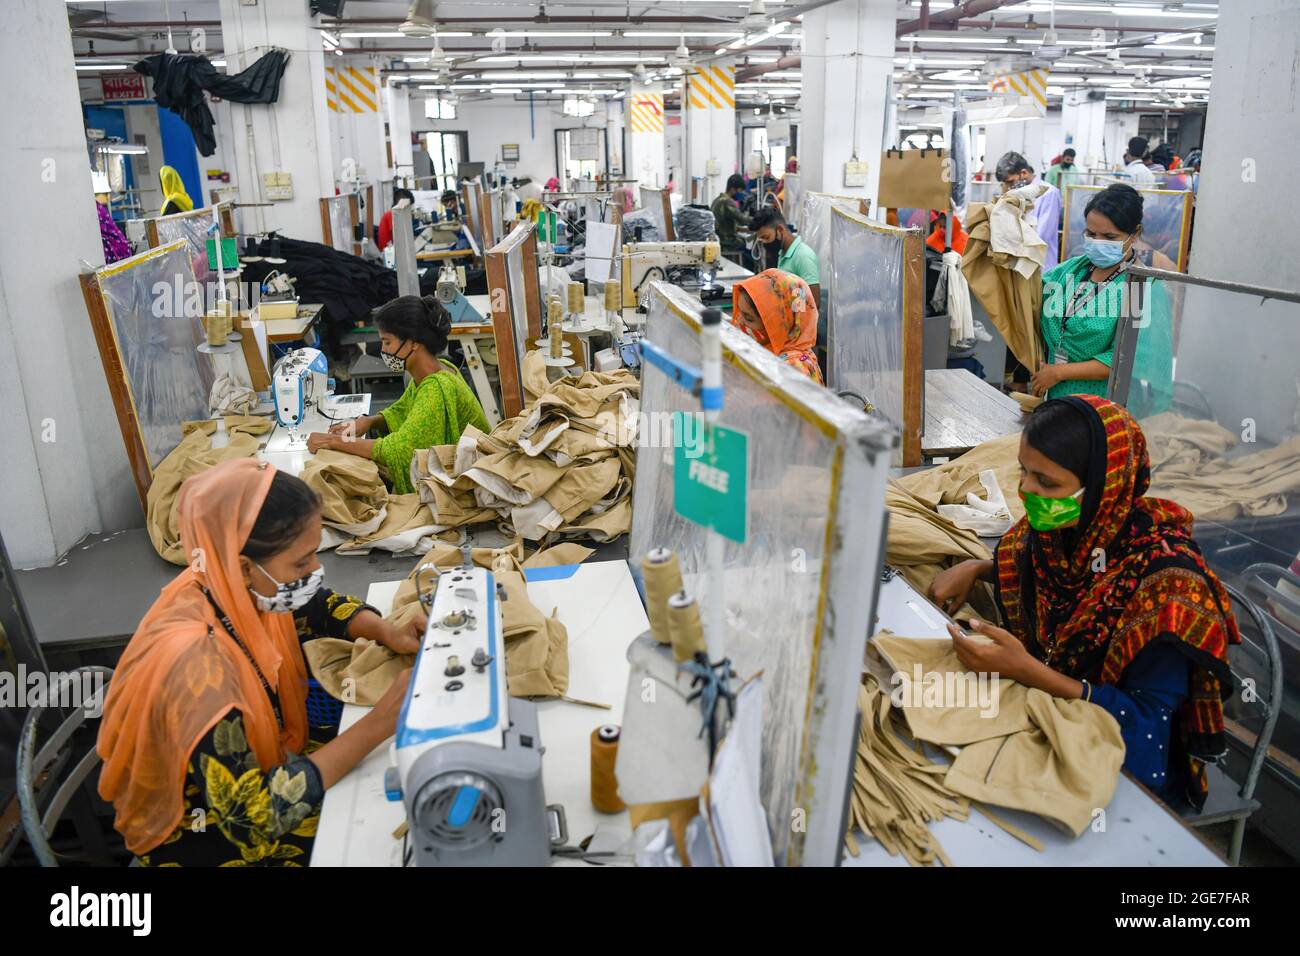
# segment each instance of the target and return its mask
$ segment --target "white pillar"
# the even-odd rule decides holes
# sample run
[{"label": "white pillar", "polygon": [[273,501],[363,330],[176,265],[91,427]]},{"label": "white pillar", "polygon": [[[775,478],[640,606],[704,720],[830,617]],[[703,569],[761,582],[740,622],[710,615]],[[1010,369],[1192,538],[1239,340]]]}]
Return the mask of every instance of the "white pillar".
[{"label": "white pillar", "polygon": [[67,18],[63,4],[28,2],[7,6],[6,29],[0,33],[0,76],[16,126],[0,143],[0,166],[7,174],[5,210],[12,227],[0,231],[0,406],[0,445],[4,450],[3,477],[0,481],[0,528],[12,560],[19,567],[51,565],[88,533],[142,526],[143,518],[78,281],[83,264],[104,265]]},{"label": "white pillar", "polygon": [[639,184],[651,188],[660,188],[666,184],[666,166],[664,124],[663,89],[660,85],[634,86],[625,100],[628,104],[626,118],[629,134],[631,161],[627,169],[626,177],[637,179]]},{"label": "white pillar", "polygon": [[[1062,112],[1062,128],[1070,146],[1076,150],[1076,165],[1083,170],[1091,170],[1101,166],[1106,162],[1105,149],[1106,106],[1104,99],[1089,100],[1086,91],[1069,91],[1063,99]],[[1068,144],[1063,142],[1062,148]]]},{"label": "white pillar", "polygon": [[735,101],[735,60],[723,59],[697,65],[687,78],[683,92],[683,120],[687,145],[685,180],[681,185],[685,199],[690,199],[690,180],[702,177],[701,190],[695,201],[708,205],[721,191],[728,175],[736,171],[737,147]]},{"label": "white pillar", "polygon": [[280,85],[279,98],[275,104],[231,104],[235,140],[233,156],[242,201],[263,202],[263,173],[288,172],[293,179],[293,200],[276,201],[273,207],[250,210],[243,223],[244,229],[275,229],[292,238],[323,242],[318,199],[335,193],[322,46],[318,31],[312,27],[306,4],[270,3],[247,7],[239,0],[220,0],[221,21],[229,73],[240,72],[273,46],[293,51]]},{"label": "white pillar", "polygon": [[392,153],[392,164],[387,171],[387,178],[414,175],[410,97],[410,92],[407,84],[395,84],[390,82],[385,85],[385,103],[388,126],[388,135]]},{"label": "white pillar", "polygon": [[[893,67],[896,9],[895,0],[842,0],[804,14],[803,87],[799,158],[803,189],[868,197],[875,210],[886,108],[887,83]],[[851,159],[856,145],[858,159],[868,164],[868,185],[860,187],[844,187],[844,164]]]}]

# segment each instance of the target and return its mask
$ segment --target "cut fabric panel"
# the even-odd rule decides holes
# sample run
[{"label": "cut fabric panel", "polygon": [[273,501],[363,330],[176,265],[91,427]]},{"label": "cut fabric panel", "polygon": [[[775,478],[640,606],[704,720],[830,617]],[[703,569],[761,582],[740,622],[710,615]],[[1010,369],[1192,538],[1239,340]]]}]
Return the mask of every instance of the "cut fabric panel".
[{"label": "cut fabric panel", "polygon": [[323,524],[355,536],[370,536],[380,528],[386,513],[388,493],[374,462],[331,449],[322,449],[305,463],[299,477],[321,497]]},{"label": "cut fabric panel", "polygon": [[[969,218],[970,239],[962,259],[962,271],[970,290],[978,299],[1016,358],[1031,371],[1037,370],[1042,361],[1042,350],[1039,333],[1039,318],[1042,310],[1043,292],[1041,277],[1036,273],[1026,277],[1014,268],[1022,259],[994,249],[990,219],[992,206],[974,202]],[[1027,223],[1023,228],[1032,229]]]},{"label": "cut fabric panel", "polygon": [[358,638],[354,641],[334,638],[319,638],[303,642],[302,649],[312,675],[331,696],[346,703],[372,706],[380,700],[403,670],[414,665],[415,654],[400,655],[383,645],[365,638]]}]

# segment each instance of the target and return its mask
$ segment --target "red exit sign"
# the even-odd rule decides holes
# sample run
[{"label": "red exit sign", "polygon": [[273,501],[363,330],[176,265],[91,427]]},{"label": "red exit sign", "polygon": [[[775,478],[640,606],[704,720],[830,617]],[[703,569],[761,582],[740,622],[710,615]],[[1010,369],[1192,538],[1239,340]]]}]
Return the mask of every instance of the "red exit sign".
[{"label": "red exit sign", "polygon": [[103,96],[105,100],[120,100],[147,99],[144,79],[142,75],[134,73],[126,73],[119,75],[105,75],[101,77]]}]

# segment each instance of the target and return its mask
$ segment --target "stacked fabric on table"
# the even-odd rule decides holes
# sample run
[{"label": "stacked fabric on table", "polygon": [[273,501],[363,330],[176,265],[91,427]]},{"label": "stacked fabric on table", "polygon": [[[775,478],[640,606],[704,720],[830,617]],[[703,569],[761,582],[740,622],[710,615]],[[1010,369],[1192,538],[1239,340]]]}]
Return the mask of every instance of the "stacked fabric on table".
[{"label": "stacked fabric on table", "polygon": [[422,501],[428,504],[440,529],[454,528],[494,520],[505,535],[545,543],[586,536],[600,542],[611,541],[629,530],[635,461],[639,383],[630,372],[592,373],[547,383],[541,353],[533,352],[524,360],[523,381],[530,400],[519,416],[503,421],[488,434],[469,426],[456,445],[417,451],[412,463],[412,480]]},{"label": "stacked fabric on table", "polygon": [[[506,596],[501,603],[509,694],[516,697],[561,698],[569,685],[567,630],[552,613],[548,616],[528,599],[524,569],[579,563],[593,552],[576,544],[563,544],[525,557],[522,543],[517,541],[506,548],[472,548],[471,559],[477,565],[491,570]],[[371,705],[381,698],[398,674],[414,664],[414,655],[398,655],[385,647],[366,640],[320,638],[302,645],[312,674],[329,694],[348,703]],[[427,614],[419,596],[433,594],[440,572],[463,566],[461,549],[441,544],[423,557],[399,587],[387,620],[402,628]]]},{"label": "stacked fabric on table", "polygon": [[[1113,796],[1126,752],[1117,721],[1105,710],[1082,700],[1065,700],[995,675],[976,674],[960,663],[950,641],[881,635],[871,642],[887,670],[871,669],[860,699],[863,715],[850,807],[849,848],[856,856],[855,827],[877,838],[891,854],[902,852],[913,864],[949,863],[927,825],[946,816],[964,819],[973,803],[1035,813],[1076,838],[1088,828],[1097,809],[1106,807]],[[934,762],[917,743],[958,749],[950,764]],[[1036,848],[1042,846],[981,808],[989,819]],[[906,735],[896,715],[901,711]]]}]

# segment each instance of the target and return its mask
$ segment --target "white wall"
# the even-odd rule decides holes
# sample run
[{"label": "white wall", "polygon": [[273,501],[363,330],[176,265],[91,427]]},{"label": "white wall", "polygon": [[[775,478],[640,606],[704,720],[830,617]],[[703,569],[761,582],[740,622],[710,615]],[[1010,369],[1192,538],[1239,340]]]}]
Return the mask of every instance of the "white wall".
[{"label": "white wall", "polygon": [[990,124],[985,127],[984,167],[991,175],[995,170],[998,159],[1008,151],[1019,152],[1041,175],[1050,165],[1049,161],[1065,147],[1064,130],[1061,110],[1049,110],[1043,118]]},{"label": "white wall", "polygon": [[468,132],[469,161],[485,163],[489,171],[501,157],[501,146],[506,143],[519,144],[520,160],[511,173],[512,177],[530,176],[541,185],[557,173],[555,153],[555,129],[581,127],[584,120],[564,115],[559,101],[552,104],[537,100],[531,111],[528,101],[516,102],[510,97],[499,96],[489,100],[470,100],[466,96],[458,103],[456,120],[431,120],[424,115],[424,96],[413,90],[410,100],[411,130],[418,132],[434,130]]},{"label": "white wall", "polygon": [[0,231],[0,407],[0,445],[4,450],[3,478],[0,482],[0,528],[15,566],[49,565],[91,531],[114,531],[144,523],[77,277],[83,261],[97,267],[103,262],[71,42],[63,4],[27,2],[7,6],[6,30],[0,31],[0,79],[10,103],[21,104],[26,121],[14,125],[0,143],[0,167],[6,171],[5,211],[12,227]]},{"label": "white wall", "polygon": [[1112,167],[1123,166],[1123,158],[1129,139],[1137,135],[1140,115],[1135,112],[1120,113],[1108,110],[1105,127],[1105,166]]}]

